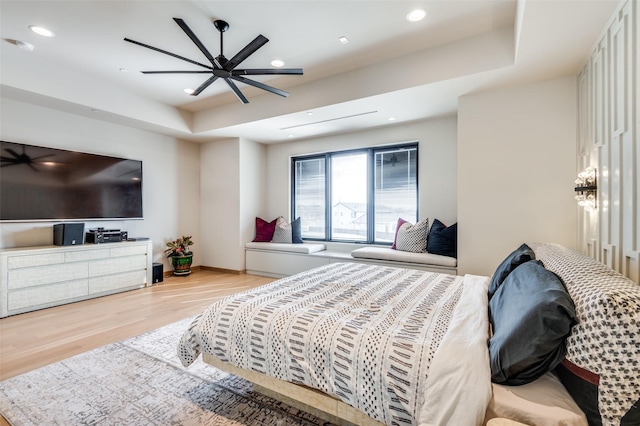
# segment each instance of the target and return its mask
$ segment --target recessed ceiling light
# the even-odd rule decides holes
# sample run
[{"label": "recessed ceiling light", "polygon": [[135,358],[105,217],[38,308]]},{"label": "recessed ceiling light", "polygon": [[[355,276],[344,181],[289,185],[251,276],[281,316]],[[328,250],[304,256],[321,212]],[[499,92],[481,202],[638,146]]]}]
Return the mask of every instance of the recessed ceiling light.
[{"label": "recessed ceiling light", "polygon": [[421,20],[424,19],[427,13],[424,9],[416,9],[406,14],[406,19],[411,22],[416,22]]},{"label": "recessed ceiling light", "polygon": [[390,117],[389,116],[388,121],[394,121],[397,119],[394,117]]},{"label": "recessed ceiling light", "polygon": [[187,88],[186,87],[183,91],[188,94],[190,95],[194,93],[195,90],[193,89]]},{"label": "recessed ceiling light", "polygon": [[313,112],[309,111],[305,114],[309,116],[313,115]]},{"label": "recessed ceiling light", "polygon": [[349,42],[349,41],[346,36],[342,36],[337,39],[341,42],[340,43],[344,44],[348,44]]},{"label": "recessed ceiling light", "polygon": [[285,65],[284,61],[278,59],[274,59],[276,60],[271,61],[271,65],[275,67],[281,67]]},{"label": "recessed ceiling light", "polygon": [[55,35],[54,33],[46,28],[40,26],[32,25],[28,27],[31,31],[39,35],[47,37],[54,37]]}]

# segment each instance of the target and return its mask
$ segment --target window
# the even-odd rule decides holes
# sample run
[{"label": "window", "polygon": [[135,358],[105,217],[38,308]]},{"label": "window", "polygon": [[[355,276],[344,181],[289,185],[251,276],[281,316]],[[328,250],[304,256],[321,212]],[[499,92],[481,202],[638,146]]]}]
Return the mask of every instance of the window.
[{"label": "window", "polygon": [[292,158],[292,170],[293,218],[301,217],[302,237],[306,239],[376,243],[392,243],[398,218],[416,222],[418,218],[417,154],[418,148],[417,143],[371,148]]},{"label": "window", "polygon": [[303,234],[303,238],[319,239],[325,239],[325,220],[326,202],[325,197],[326,193],[325,188],[325,157],[311,157],[302,159],[294,160],[294,197],[295,201],[294,218],[300,217],[304,219],[305,224]]}]

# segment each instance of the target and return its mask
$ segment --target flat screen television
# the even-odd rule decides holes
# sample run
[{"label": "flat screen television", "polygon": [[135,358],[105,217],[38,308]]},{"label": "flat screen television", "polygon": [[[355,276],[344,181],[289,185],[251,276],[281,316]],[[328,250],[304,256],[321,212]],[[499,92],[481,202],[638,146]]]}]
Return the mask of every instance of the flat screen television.
[{"label": "flat screen television", "polygon": [[0,141],[0,221],[65,220],[74,219],[139,219],[143,217],[142,200],[142,161],[23,144],[19,143]]}]

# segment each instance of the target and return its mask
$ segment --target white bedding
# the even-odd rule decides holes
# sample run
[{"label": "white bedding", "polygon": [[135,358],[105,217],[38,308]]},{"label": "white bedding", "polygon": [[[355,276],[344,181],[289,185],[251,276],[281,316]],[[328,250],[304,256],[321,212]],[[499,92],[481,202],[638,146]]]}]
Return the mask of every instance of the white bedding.
[{"label": "white bedding", "polygon": [[279,379],[312,387],[335,397],[386,424],[443,425],[481,425],[491,396],[488,354],[487,277],[450,275],[353,263],[339,263],[328,265],[276,281],[270,284],[226,298],[212,305],[196,318],[181,340],[178,351],[184,366],[190,365],[202,351],[244,369],[256,371]]}]

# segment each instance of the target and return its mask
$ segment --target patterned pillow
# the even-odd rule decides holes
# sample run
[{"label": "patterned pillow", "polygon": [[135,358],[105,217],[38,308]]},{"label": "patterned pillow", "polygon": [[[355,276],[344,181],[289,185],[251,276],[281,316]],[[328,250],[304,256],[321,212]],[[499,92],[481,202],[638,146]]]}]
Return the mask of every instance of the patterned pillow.
[{"label": "patterned pillow", "polygon": [[271,242],[276,243],[303,243],[301,236],[301,225],[300,218],[298,218],[292,222],[288,224],[285,218],[281,216],[276,220],[275,230]]},{"label": "patterned pillow", "polygon": [[266,222],[266,221],[256,216],[255,222],[256,232],[253,242],[269,242],[272,240],[276,225],[277,218],[270,222]]},{"label": "patterned pillow", "polygon": [[[578,321],[566,341],[567,355],[563,367],[580,367],[570,369],[559,376],[566,388],[586,414],[595,413],[596,418],[590,418],[590,424],[621,425],[640,425],[640,410],[637,405],[640,400],[640,286],[607,266],[587,256],[556,244],[533,243],[531,246],[537,258],[543,262],[546,268],[560,276],[575,304]],[[592,383],[597,386],[597,401],[585,394],[584,382]],[[579,380],[566,380],[571,377]]]},{"label": "patterned pillow", "polygon": [[424,219],[414,224],[409,223],[403,219],[399,219],[393,248],[400,251],[404,251],[418,253],[426,252],[428,224],[428,219]]}]

